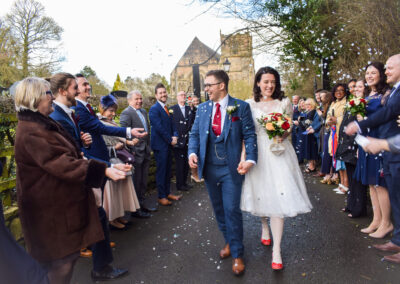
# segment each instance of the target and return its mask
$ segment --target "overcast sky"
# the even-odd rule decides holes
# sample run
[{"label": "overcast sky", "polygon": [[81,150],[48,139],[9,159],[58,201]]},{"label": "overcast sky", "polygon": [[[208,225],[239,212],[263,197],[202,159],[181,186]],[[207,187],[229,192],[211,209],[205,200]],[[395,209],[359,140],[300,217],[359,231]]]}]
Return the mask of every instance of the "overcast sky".
[{"label": "overcast sky", "polygon": [[[227,18],[216,11],[197,16],[207,9],[207,5],[198,5],[198,1],[186,0],[145,0],[115,0],[111,1],[79,0],[59,1],[39,0],[45,7],[47,15],[53,18],[64,30],[62,37],[63,45],[63,53],[66,59],[62,66],[62,71],[76,73],[86,65],[92,67],[100,78],[105,80],[111,87],[118,72],[123,80],[128,76],[146,78],[152,73],[158,73],[165,76],[169,82],[171,72],[184,52],[195,36],[211,48],[216,49],[220,43],[220,31],[224,34],[228,34],[243,26],[239,21]],[[14,0],[0,0],[0,17],[9,12]],[[265,55],[254,56],[256,68],[266,65],[271,65]]]}]

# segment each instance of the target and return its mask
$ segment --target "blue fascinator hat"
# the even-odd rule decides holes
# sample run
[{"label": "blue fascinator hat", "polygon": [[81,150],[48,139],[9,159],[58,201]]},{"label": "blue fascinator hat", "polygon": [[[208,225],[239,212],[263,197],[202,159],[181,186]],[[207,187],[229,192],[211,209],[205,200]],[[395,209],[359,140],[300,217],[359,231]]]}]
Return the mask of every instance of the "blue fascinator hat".
[{"label": "blue fascinator hat", "polygon": [[117,105],[117,100],[113,95],[109,94],[105,96],[103,96],[101,97],[100,101],[101,107],[105,110],[110,107],[114,105]]}]

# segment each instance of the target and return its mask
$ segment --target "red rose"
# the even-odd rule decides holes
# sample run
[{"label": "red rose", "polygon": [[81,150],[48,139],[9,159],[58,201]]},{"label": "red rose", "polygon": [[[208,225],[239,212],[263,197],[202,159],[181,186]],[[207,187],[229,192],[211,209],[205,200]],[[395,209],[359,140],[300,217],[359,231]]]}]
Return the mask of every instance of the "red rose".
[{"label": "red rose", "polygon": [[284,130],[288,130],[290,127],[290,125],[287,121],[282,124],[282,129]]},{"label": "red rose", "polygon": [[360,99],[361,102],[365,104],[366,102],[366,100],[364,99]]},{"label": "red rose", "polygon": [[351,100],[350,103],[351,106],[355,106],[353,105],[355,104],[353,100]]}]

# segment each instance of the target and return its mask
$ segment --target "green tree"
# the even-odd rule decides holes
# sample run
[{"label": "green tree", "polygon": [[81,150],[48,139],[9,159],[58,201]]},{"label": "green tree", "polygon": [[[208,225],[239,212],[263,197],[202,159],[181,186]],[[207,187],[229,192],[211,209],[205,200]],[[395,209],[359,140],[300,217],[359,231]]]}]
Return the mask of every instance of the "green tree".
[{"label": "green tree", "polygon": [[97,76],[95,71],[89,66],[85,65],[87,66],[84,66],[82,70],[81,69],[80,73],[87,78],[91,76]]},{"label": "green tree", "polygon": [[22,68],[22,75],[24,78],[37,70],[42,74],[44,68],[52,72],[63,59],[59,53],[59,44],[63,30],[52,18],[45,15],[44,6],[40,3],[33,0],[18,0],[13,5],[10,12],[6,16],[6,22],[12,34],[16,40],[16,44],[20,47],[21,51],[20,63]]},{"label": "green tree", "polygon": [[15,39],[12,35],[9,28],[5,26],[3,21],[0,18],[0,86],[8,87],[21,78],[21,73],[18,68],[18,64],[17,57],[19,50],[15,43]]},{"label": "green tree", "polygon": [[119,73],[117,75],[116,81],[115,81],[113,86],[112,91],[116,91],[121,90],[127,91],[127,89],[124,83],[121,81]]}]

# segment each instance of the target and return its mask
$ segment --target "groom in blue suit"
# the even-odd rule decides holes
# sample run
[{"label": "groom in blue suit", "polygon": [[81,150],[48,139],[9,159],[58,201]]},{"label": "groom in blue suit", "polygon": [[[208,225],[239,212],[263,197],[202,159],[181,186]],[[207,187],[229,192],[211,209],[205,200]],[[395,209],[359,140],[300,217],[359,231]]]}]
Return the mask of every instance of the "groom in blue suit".
[{"label": "groom in blue suit", "polygon": [[[245,269],[243,258],[243,235],[242,214],[240,209],[241,191],[244,174],[257,162],[257,140],[252,116],[250,108],[246,102],[228,96],[228,90],[229,76],[222,70],[211,70],[206,74],[204,86],[211,100],[200,105],[197,110],[195,121],[190,134],[188,151],[189,159],[189,165],[193,168],[198,168],[199,178],[204,177],[210,198],[219,227],[223,234],[226,245],[220,252],[221,260],[232,255],[233,259],[232,269],[235,275],[241,275]],[[245,149],[245,157],[241,158],[242,149]]]}]

